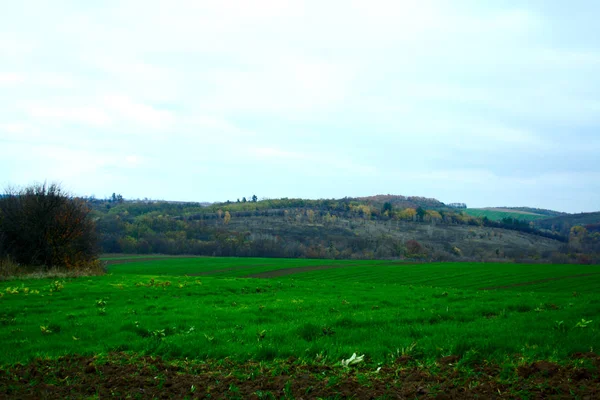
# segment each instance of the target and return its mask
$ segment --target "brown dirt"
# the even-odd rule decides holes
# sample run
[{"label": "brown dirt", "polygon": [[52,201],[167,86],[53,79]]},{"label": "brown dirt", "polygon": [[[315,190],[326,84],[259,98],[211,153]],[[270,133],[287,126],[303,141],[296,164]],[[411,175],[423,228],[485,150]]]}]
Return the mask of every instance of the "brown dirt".
[{"label": "brown dirt", "polygon": [[247,275],[246,277],[251,278],[272,278],[286,276],[299,273],[311,271],[330,269],[339,268],[344,268],[356,264],[347,264],[343,265],[322,265],[301,267],[297,267],[287,268]]},{"label": "brown dirt", "polygon": [[600,397],[600,380],[599,375],[600,357],[594,354],[575,355],[574,360],[587,359],[589,370],[575,365],[562,366],[544,361],[519,366],[512,381],[500,378],[501,367],[492,365],[472,366],[467,374],[452,365],[460,359],[451,356],[439,360],[440,369],[436,373],[409,361],[385,366],[378,373],[373,366],[347,369],[322,365],[309,365],[293,360],[264,363],[250,362],[238,364],[226,360],[215,362],[191,363],[186,360],[171,362],[148,356],[135,358],[121,353],[111,353],[101,360],[87,356],[66,356],[56,360],[38,359],[27,365],[17,365],[4,369],[0,368],[0,399],[54,399],[98,397],[133,398],[237,398],[241,399],[278,398],[310,399],[317,398],[343,398],[366,399],[378,398],[493,399],[516,399],[525,397],[535,399],[594,399]]},{"label": "brown dirt", "polygon": [[572,275],[552,278],[548,278],[539,280],[525,282],[508,285],[500,286],[496,286],[481,288],[478,290],[489,290],[504,289],[516,287],[526,286],[560,280],[575,278],[583,277],[600,274],[600,271],[595,273],[591,273]]}]

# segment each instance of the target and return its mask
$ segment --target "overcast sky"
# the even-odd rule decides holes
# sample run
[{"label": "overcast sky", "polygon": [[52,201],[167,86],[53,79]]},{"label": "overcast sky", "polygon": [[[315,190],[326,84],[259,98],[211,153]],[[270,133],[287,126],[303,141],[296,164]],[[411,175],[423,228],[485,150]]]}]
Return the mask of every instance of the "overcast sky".
[{"label": "overcast sky", "polygon": [[532,206],[571,212],[600,211],[600,2],[551,0],[459,1],[256,1],[148,1],[2,1],[0,8],[0,185],[22,185],[43,181],[57,181],[74,194],[104,197],[116,192],[126,197],[198,201],[233,201],[244,196],[270,197],[336,198],[390,193],[433,197],[445,202],[465,202],[470,206]]}]

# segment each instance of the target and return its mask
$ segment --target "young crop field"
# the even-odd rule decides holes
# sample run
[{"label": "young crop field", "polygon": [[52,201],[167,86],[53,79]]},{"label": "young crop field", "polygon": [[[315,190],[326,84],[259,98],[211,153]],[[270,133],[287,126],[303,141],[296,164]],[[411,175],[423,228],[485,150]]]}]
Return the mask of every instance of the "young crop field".
[{"label": "young crop field", "polygon": [[59,280],[16,280],[0,282],[0,343],[0,397],[62,397],[75,386],[82,396],[125,397],[133,390],[142,398],[160,397],[299,398],[442,397],[453,398],[478,397],[579,396],[600,394],[599,358],[595,353],[600,346],[600,266],[446,263],[417,264],[386,261],[347,261],[274,259],[152,257],[112,259],[106,276]]},{"label": "young crop field", "polygon": [[469,209],[462,210],[468,215],[481,218],[486,217],[490,220],[496,221],[500,221],[504,218],[509,218],[518,219],[526,221],[533,221],[541,219],[550,218],[545,215],[526,212],[515,211],[507,209],[483,209],[469,208]]}]

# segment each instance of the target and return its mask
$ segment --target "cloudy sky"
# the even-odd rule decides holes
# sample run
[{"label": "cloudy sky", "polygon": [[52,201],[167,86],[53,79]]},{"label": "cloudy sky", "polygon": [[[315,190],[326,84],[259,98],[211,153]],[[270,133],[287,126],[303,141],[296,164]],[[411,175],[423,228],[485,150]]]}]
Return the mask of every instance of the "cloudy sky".
[{"label": "cloudy sky", "polygon": [[0,185],[24,185],[45,180],[59,182],[74,194],[104,197],[116,192],[128,198],[204,201],[234,200],[243,196],[325,198],[387,194],[419,195],[476,206],[534,206],[572,212],[600,210],[600,24],[600,1],[518,0],[381,1],[185,0],[3,1],[0,7]]}]

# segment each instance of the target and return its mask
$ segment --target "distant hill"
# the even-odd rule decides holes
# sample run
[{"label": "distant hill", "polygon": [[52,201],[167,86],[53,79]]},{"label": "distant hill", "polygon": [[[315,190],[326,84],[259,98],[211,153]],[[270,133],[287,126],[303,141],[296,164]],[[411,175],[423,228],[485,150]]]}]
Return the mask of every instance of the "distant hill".
[{"label": "distant hill", "polygon": [[[158,202],[96,202],[92,204],[102,250],[107,253],[174,254],[188,254],[217,256],[370,259],[475,260],[518,260],[564,262],[578,260],[567,252],[568,238],[551,232],[535,229],[524,219],[496,220],[470,216],[462,209],[453,208],[435,199],[415,196],[378,195],[366,197],[318,200],[285,198],[250,201],[215,203],[205,206],[198,203]],[[527,211],[499,209],[486,209],[487,216],[494,212],[503,217],[509,216],[544,217]]]},{"label": "distant hill", "polygon": [[600,212],[571,214],[540,220],[533,222],[538,229],[544,229],[556,231],[564,235],[568,234],[571,227],[578,225],[587,227],[590,226],[594,226],[600,224]]}]

